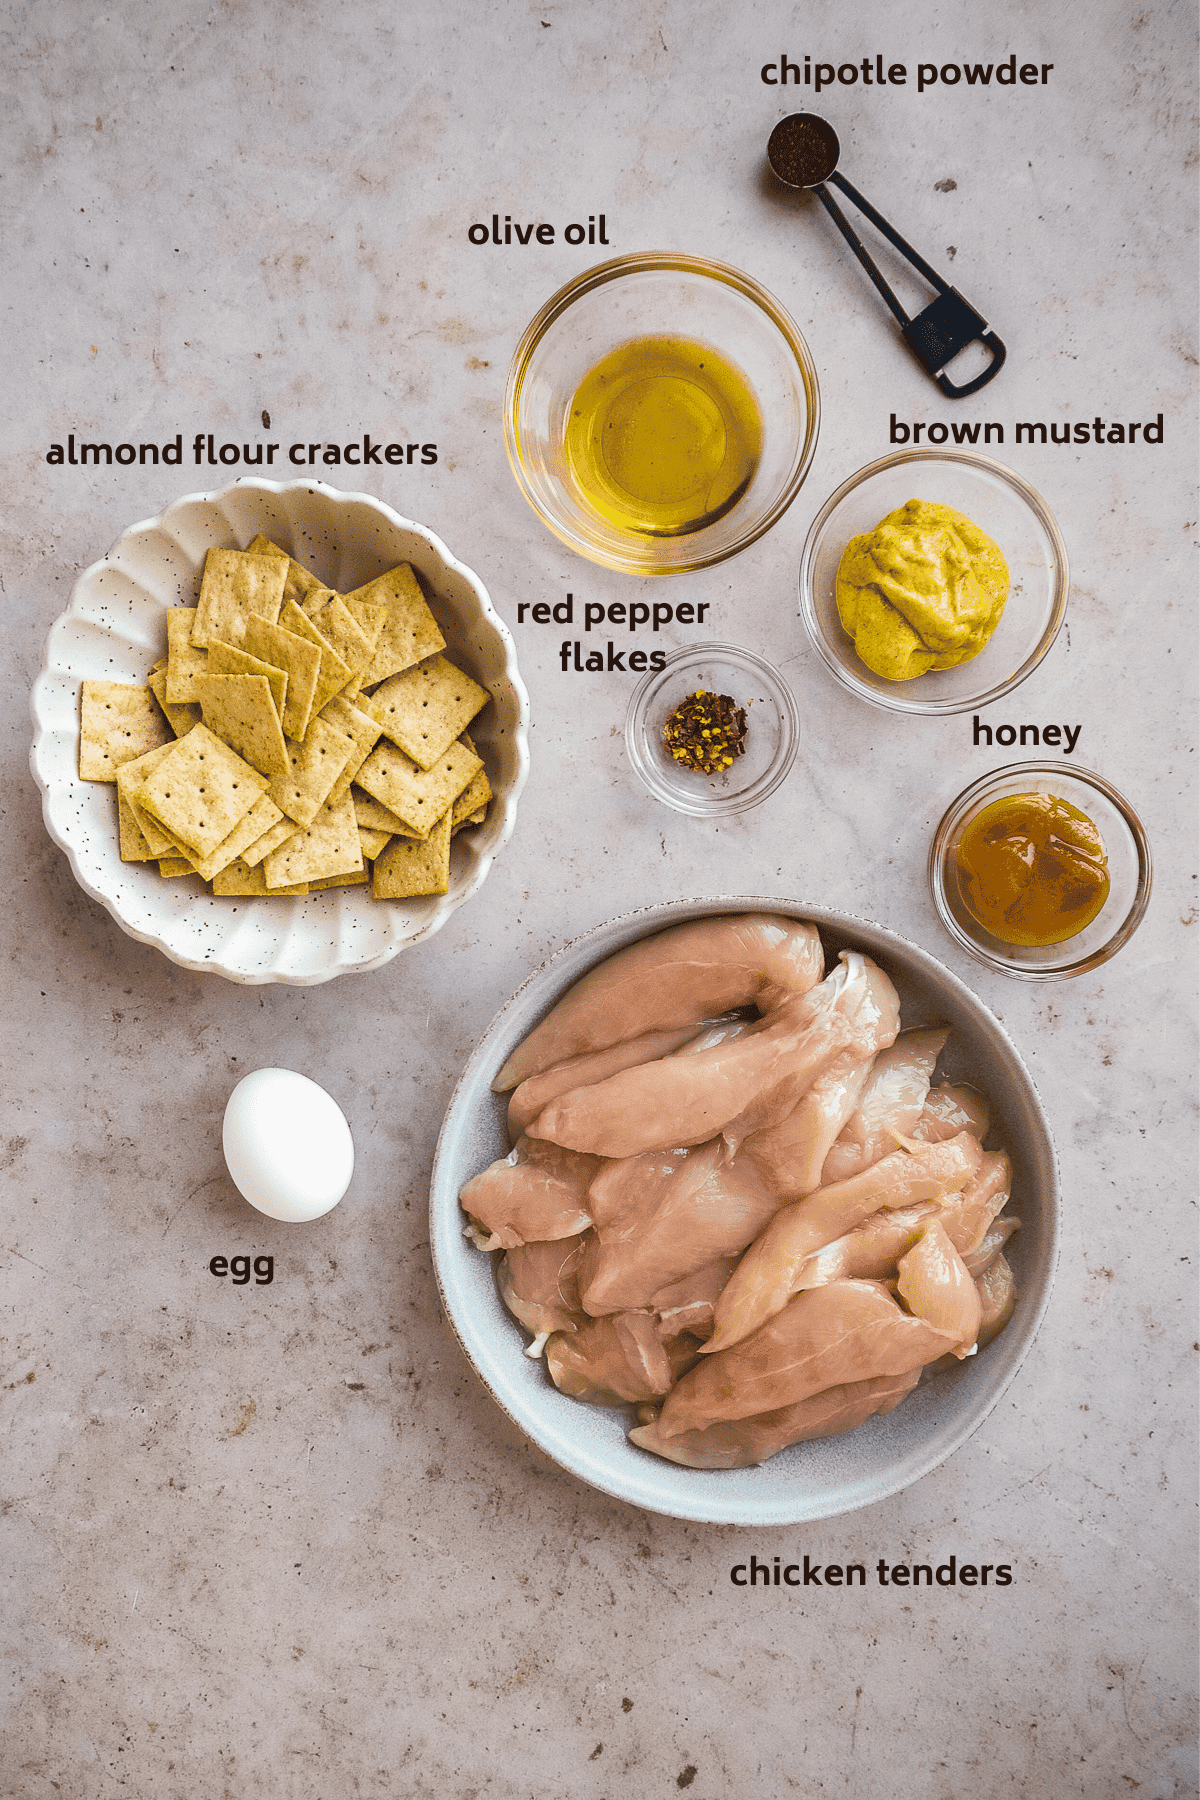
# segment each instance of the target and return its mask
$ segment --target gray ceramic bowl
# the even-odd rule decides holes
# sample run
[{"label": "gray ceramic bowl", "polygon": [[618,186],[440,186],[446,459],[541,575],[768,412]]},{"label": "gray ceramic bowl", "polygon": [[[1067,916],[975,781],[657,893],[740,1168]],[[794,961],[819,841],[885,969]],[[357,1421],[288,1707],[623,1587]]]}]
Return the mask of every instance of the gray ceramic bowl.
[{"label": "gray ceramic bowl", "polygon": [[[836,1516],[895,1494],[939,1465],[980,1425],[1008,1388],[1035,1336],[1049,1299],[1058,1254],[1059,1204],[1055,1155],[1046,1118],[1019,1055],[992,1013],[954,976],[923,950],[881,927],[848,915],[774,898],[733,896],[669,903],[622,916],[576,939],[534,973],[498,1014],[467,1064],[449,1104],[435,1156],[431,1193],[431,1247],[444,1306],[469,1359],[502,1408],[556,1463],[608,1494],[667,1516],[719,1523],[778,1525]],[[818,925],[830,961],[844,948],[861,948],[884,966],[900,993],[904,1026],[950,1024],[951,1036],[939,1065],[939,1078],[969,1082],[987,1094],[992,1105],[992,1143],[1003,1143],[1014,1162],[1014,1202],[1023,1222],[1008,1251],[1020,1293],[1014,1317],[1004,1332],[978,1356],[920,1386],[894,1413],[870,1421],[849,1435],[793,1446],[757,1468],[712,1472],[682,1469],[628,1443],[626,1413],[583,1405],[554,1390],[542,1363],[524,1355],[527,1338],[500,1303],[491,1262],[464,1239],[458,1194],[465,1181],[507,1150],[506,1097],[492,1094],[489,1083],[513,1049],[574,981],[595,964],[639,938],[699,916],[750,911],[780,912]]]}]

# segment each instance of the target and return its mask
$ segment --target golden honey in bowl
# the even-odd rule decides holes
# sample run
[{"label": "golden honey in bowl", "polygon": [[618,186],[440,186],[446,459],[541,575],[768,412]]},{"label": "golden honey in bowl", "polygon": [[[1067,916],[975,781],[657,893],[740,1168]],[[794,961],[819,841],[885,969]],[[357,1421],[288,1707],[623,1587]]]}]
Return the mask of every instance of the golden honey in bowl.
[{"label": "golden honey in bowl", "polygon": [[586,502],[618,529],[646,536],[680,536],[696,531],[725,515],[745,492],[758,464],[762,442],[762,418],[747,380],[735,366],[711,346],[683,337],[655,336],[632,340],[611,351],[586,374],[572,399],[565,435],[566,458],[572,477]]},{"label": "golden honey in bowl", "polygon": [[1064,942],[1083,931],[1101,913],[1110,889],[1106,849],[1096,825],[1084,812],[1056,796],[1037,793],[1008,795],[989,804],[966,826],[956,848],[959,887],[964,905],[981,926],[999,941],[1015,945],[1044,947]]}]

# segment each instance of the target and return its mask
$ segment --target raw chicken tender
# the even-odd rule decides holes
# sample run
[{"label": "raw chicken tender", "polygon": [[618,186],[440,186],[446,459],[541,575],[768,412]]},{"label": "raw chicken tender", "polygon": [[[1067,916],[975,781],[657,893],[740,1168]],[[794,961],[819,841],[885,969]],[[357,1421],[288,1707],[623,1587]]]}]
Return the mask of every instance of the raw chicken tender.
[{"label": "raw chicken tender", "polygon": [[833,1280],[852,1278],[884,1279],[892,1275],[899,1259],[917,1240],[922,1224],[940,1210],[935,1202],[923,1202],[910,1207],[877,1211],[851,1231],[809,1255],[802,1264],[793,1284],[793,1292],[824,1285]]},{"label": "raw chicken tender", "polygon": [[525,1353],[535,1358],[541,1355],[547,1338],[552,1331],[574,1331],[583,1318],[578,1292],[578,1270],[586,1235],[582,1233],[567,1238],[512,1247],[501,1261],[498,1273],[499,1290],[505,1306],[535,1337]]},{"label": "raw chicken tender", "polygon": [[[510,1135],[515,1139],[553,1098],[576,1087],[592,1085],[626,1069],[656,1060],[697,1039],[696,1026],[689,1023],[666,1031],[653,1032],[605,1049],[569,1059],[523,1081],[511,1094],[508,1112]],[[706,1037],[708,1028],[719,1023],[715,1020],[703,1023],[702,1032]]]},{"label": "raw chicken tender", "polygon": [[837,1278],[884,1278],[893,1272],[899,1259],[916,1244],[923,1222],[936,1216],[974,1279],[983,1273],[1021,1222],[1015,1217],[992,1220],[1009,1198],[1011,1167],[1005,1152],[985,1152],[979,1170],[966,1187],[940,1205],[931,1201],[902,1209],[876,1212],[852,1231],[810,1255],[801,1267],[792,1291],[822,1285]]},{"label": "raw chicken tender", "polygon": [[986,1137],[990,1121],[990,1112],[986,1099],[975,1090],[965,1085],[944,1084],[930,1091],[920,1116],[909,1134],[920,1141],[938,1141],[946,1139],[966,1130],[982,1140]]},{"label": "raw chicken tender", "polygon": [[823,955],[815,927],[769,913],[696,920],[630,946],[587,972],[513,1053],[492,1083],[501,1092],[567,1059],[657,1031],[698,1023],[717,1014],[754,1003],[762,1014],[770,1012],[789,994],[806,992],[822,979]]},{"label": "raw chicken tender", "polygon": [[717,1354],[705,1357],[670,1391],[657,1425],[663,1439],[722,1421],[741,1418],[795,1404],[832,1386],[883,1376],[906,1374],[954,1347],[951,1336],[902,1311],[883,1284],[865,1281],[839,1281],[798,1295],[750,1337]]},{"label": "raw chicken tender", "polygon": [[732,1161],[722,1138],[695,1149],[669,1153],[653,1152],[602,1166],[587,1200],[597,1229],[585,1252],[578,1281],[583,1310],[596,1315],[652,1305],[659,1291],[719,1259],[734,1256],[752,1242],[776,1210],[777,1201],[751,1164]]},{"label": "raw chicken tender", "polygon": [[1012,1178],[1011,1161],[1005,1151],[984,1152],[976,1173],[964,1188],[945,1203],[939,1212],[939,1220],[958,1253],[965,1258],[975,1250],[1010,1197]]},{"label": "raw chicken tender", "polygon": [[754,1162],[782,1201],[802,1197],[821,1184],[822,1167],[834,1141],[854,1111],[871,1071],[875,1053],[843,1052],[813,1084],[785,1120],[745,1138],[741,1152]]},{"label": "raw chicken tender", "polygon": [[948,1034],[944,1028],[901,1032],[891,1045],[878,1054],[857,1107],[828,1152],[821,1176],[822,1185],[849,1178],[896,1148],[897,1138],[911,1135],[926,1103],[933,1071]]},{"label": "raw chicken tender", "polygon": [[659,1290],[653,1297],[652,1305],[659,1318],[662,1334],[667,1341],[685,1330],[699,1341],[707,1339],[713,1331],[715,1305],[736,1264],[737,1258],[732,1256],[721,1258]]},{"label": "raw chicken tender", "polygon": [[766,1018],[753,1024],[743,1035],[689,1055],[676,1055],[556,1098],[529,1127],[530,1136],[549,1139],[568,1148],[611,1157],[626,1157],[664,1145],[697,1145],[723,1132],[733,1149],[751,1131],[783,1119],[815,1079],[845,1048],[863,1050],[882,1032],[880,991],[887,978],[862,956],[851,951],[833,976],[810,992],[783,1000]]},{"label": "raw chicken tender", "polygon": [[996,1219],[988,1229],[976,1249],[963,1255],[963,1261],[973,1279],[978,1281],[1000,1254],[1011,1235],[1020,1228],[1021,1221],[1016,1216],[1006,1215]]},{"label": "raw chicken tender", "polygon": [[1015,1308],[1016,1293],[1013,1272],[1004,1255],[1000,1252],[976,1283],[981,1303],[981,1322],[977,1341],[980,1348],[990,1342],[1007,1324]]},{"label": "raw chicken tender", "polygon": [[554,1333],[547,1343],[546,1358],[551,1377],[562,1392],[593,1404],[612,1406],[660,1398],[695,1360],[696,1345],[685,1336],[666,1346],[656,1320],[649,1312],[631,1311],[585,1322],[573,1334]]},{"label": "raw chicken tender", "polygon": [[933,1218],[922,1227],[915,1245],[898,1263],[898,1292],[912,1313],[956,1340],[952,1353],[961,1359],[973,1351],[981,1324],[982,1310],[977,1286],[938,1220]]},{"label": "raw chicken tender", "polygon": [[711,1354],[743,1339],[786,1304],[807,1258],[882,1208],[902,1208],[921,1201],[938,1201],[967,1185],[980,1167],[984,1155],[975,1137],[965,1133],[945,1144],[916,1146],[912,1151],[900,1150],[845,1181],[833,1184],[781,1209],[741,1262],[717,1307],[717,1329],[705,1349]]},{"label": "raw chicken tender", "polygon": [[873,1415],[890,1413],[914,1387],[921,1373],[919,1368],[904,1373],[837,1385],[788,1407],[734,1421],[723,1421],[669,1438],[660,1436],[657,1421],[631,1429],[629,1438],[639,1446],[683,1466],[704,1469],[738,1468],[761,1463],[782,1449],[799,1442],[845,1433],[856,1428]]},{"label": "raw chicken tender", "polygon": [[899,1004],[894,985],[875,964],[863,958],[861,985],[850,985],[858,971],[847,962],[847,990],[841,1004],[848,1010],[852,1003],[858,1034],[856,1043],[821,1073],[790,1113],[778,1123],[748,1136],[743,1146],[782,1200],[806,1195],[821,1184],[823,1164],[836,1138],[853,1114],[868,1083],[877,1054],[890,1048],[899,1028]]},{"label": "raw chicken tender", "polygon": [[[798,1179],[807,1179],[806,1164],[816,1153],[806,1128],[832,1142],[830,1115],[844,1105],[843,1085],[848,1081],[857,1085],[856,1066],[891,1044],[899,1028],[899,999],[888,976],[870,959],[857,952],[841,952],[837,969],[802,1002],[817,1018],[817,1008],[842,1016],[853,1029],[845,1049],[812,1080],[784,1084],[777,1093],[756,1096],[744,1111],[724,1127],[723,1135],[735,1152],[751,1134],[757,1135],[760,1166],[769,1168],[778,1161],[782,1180],[794,1173]],[[781,1133],[777,1141],[768,1135],[775,1128]],[[813,1089],[820,1087],[821,1092],[813,1099]]]},{"label": "raw chicken tender", "polygon": [[585,1204],[588,1185],[600,1166],[599,1159],[565,1151],[554,1144],[522,1137],[508,1157],[496,1161],[466,1184],[460,1193],[460,1205],[491,1236],[487,1242],[475,1241],[481,1249],[510,1248],[527,1243],[569,1237],[586,1229],[592,1223]]}]

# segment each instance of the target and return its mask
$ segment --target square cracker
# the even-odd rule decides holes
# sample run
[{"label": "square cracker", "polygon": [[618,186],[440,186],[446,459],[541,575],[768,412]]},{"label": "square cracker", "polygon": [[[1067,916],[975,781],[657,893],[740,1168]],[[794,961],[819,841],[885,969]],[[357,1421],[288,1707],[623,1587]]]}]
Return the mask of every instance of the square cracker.
[{"label": "square cracker", "polygon": [[[493,795],[485,770],[481,768],[454,802],[452,809],[452,837],[465,827],[478,825],[486,819],[487,809]],[[469,734],[464,731],[460,740],[470,751],[478,753],[474,742]]]},{"label": "square cracker", "polygon": [[172,836],[202,858],[208,856],[230,832],[268,785],[267,778],[254,769],[202,723],[169,747],[141,786],[143,804]]},{"label": "square cracker", "polygon": [[481,768],[452,805],[452,825],[457,826],[468,821],[478,822],[477,815],[481,818],[493,796],[485,771]]},{"label": "square cracker", "polygon": [[151,671],[147,681],[176,737],[183,737],[196,724],[201,723],[202,715],[199,704],[187,703],[174,704],[166,698],[167,673],[165,664]]},{"label": "square cracker", "polygon": [[300,610],[311,620],[316,621],[327,603],[336,596],[335,590],[319,584],[309,590],[298,603]]},{"label": "square cracker", "polygon": [[166,697],[173,705],[194,703],[193,681],[199,676],[209,672],[207,651],[192,644],[191,636],[197,613],[197,608],[170,608],[167,613],[168,653],[166,675]]},{"label": "square cracker", "polygon": [[350,680],[362,676],[372,661],[376,637],[382,622],[381,609],[373,609],[374,635],[370,635],[338,594],[334,594],[320,611],[316,628],[350,670]]},{"label": "square cracker", "polygon": [[79,756],[79,773],[81,780],[115,782],[118,768],[150,750],[168,743],[170,727],[151,689],[145,685],[85,680],[81,689]]},{"label": "square cracker", "polygon": [[459,742],[452,743],[432,770],[422,770],[389,741],[377,745],[356,775],[358,785],[381,802],[400,819],[408,835],[424,838],[482,766],[481,759]]},{"label": "square cracker", "polygon": [[407,835],[404,823],[397,815],[372,796],[356,786],[351,790],[361,834],[362,829],[384,830],[390,835],[398,833]]},{"label": "square cracker", "polygon": [[264,675],[210,675],[197,680],[195,686],[206,726],[222,741],[267,778],[286,774],[289,768],[288,751],[274,704],[268,679]]},{"label": "square cracker", "polygon": [[213,548],[207,554],[196,616],[192,629],[192,644],[204,648],[213,639],[240,646],[248,617],[257,614],[273,623],[278,621],[289,564],[280,557],[235,550]]},{"label": "square cracker", "polygon": [[364,828],[360,824],[357,829],[363,857],[373,861],[381,852],[394,834],[385,830]]},{"label": "square cracker", "polygon": [[342,603],[371,643],[371,652],[343,691],[346,698],[356,703],[366,682],[367,671],[374,656],[374,650],[387,617],[386,609],[363,601],[345,600],[338,596]]},{"label": "square cracker", "polygon": [[282,610],[278,623],[284,628],[317,647],[321,653],[320,669],[312,704],[312,715],[318,714],[331,698],[343,688],[351,678],[351,671],[322,633],[297,605],[289,602]]},{"label": "square cracker", "polygon": [[347,794],[338,804],[324,803],[310,825],[297,832],[263,860],[267,889],[360,871],[363,862],[352,802]]},{"label": "square cracker", "polygon": [[285,710],[288,679],[286,671],[255,654],[221,642],[213,642],[208,649],[209,666],[208,673],[215,675],[260,675],[267,679],[276,713],[282,723]]},{"label": "square cracker", "polygon": [[365,885],[369,879],[369,872],[365,864],[361,870],[315,880],[310,883],[310,891],[318,891],[332,888],[357,885]]},{"label": "square cracker", "polygon": [[308,595],[315,590],[328,591],[323,589],[318,577],[262,534],[258,534],[247,548],[247,553],[285,558],[288,565],[283,597],[284,605],[289,601],[301,606]]},{"label": "square cracker", "polygon": [[288,773],[273,778],[269,789],[272,799],[298,826],[310,825],[353,752],[353,741],[322,718],[317,718],[312,723],[302,745],[287,743],[289,766]]},{"label": "square cracker", "polygon": [[307,883],[294,887],[271,890],[267,888],[261,865],[250,867],[241,858],[237,858],[213,878],[213,894],[221,896],[266,896],[269,892],[275,897],[283,895],[302,895],[308,892]]},{"label": "square cracker", "polygon": [[362,602],[384,607],[387,615],[376,645],[373,658],[364,676],[364,685],[371,686],[445,648],[445,640],[426,602],[410,565],[402,564],[345,596],[347,603]]},{"label": "square cracker", "polygon": [[283,816],[267,794],[262,794],[249,811],[209,856],[201,858],[187,852],[184,845],[175,846],[181,854],[187,854],[189,862],[204,880],[210,881],[236,858],[243,856],[272,828],[278,825]]},{"label": "square cracker", "polygon": [[359,769],[382,734],[382,728],[374,718],[339,695],[327,704],[321,715],[325,721],[352,739],[354,749],[328,798],[336,802],[348,791]]},{"label": "square cracker", "polygon": [[262,836],[246,847],[241,854],[241,860],[251,867],[261,862],[270,852],[278,847],[301,828],[288,815],[283,815],[277,823],[264,832]]},{"label": "square cracker", "polygon": [[302,742],[312,715],[312,706],[321,667],[321,653],[318,646],[280,625],[253,616],[247,623],[244,648],[257,657],[287,673],[287,686],[281,721],[285,735],[297,742]]},{"label": "square cracker", "polygon": [[185,876],[194,872],[193,866],[188,858],[181,856],[168,856],[158,859],[159,874],[163,877],[169,879]]},{"label": "square cracker", "polygon": [[143,862],[155,860],[155,855],[131,808],[117,787],[120,859],[126,862]]},{"label": "square cracker", "polygon": [[375,861],[373,866],[372,897],[376,899],[405,898],[428,894],[440,894],[448,892],[451,830],[450,813],[446,811],[423,842],[397,836]]},{"label": "square cracker", "polygon": [[429,769],[490,699],[488,692],[439,653],[389,678],[374,692],[366,708],[380,723],[385,734],[422,768]]},{"label": "square cracker", "polygon": [[385,606],[374,604],[361,598],[353,596],[339,596],[348,611],[372,644],[372,657],[378,645],[378,641],[388,617],[388,612]]},{"label": "square cracker", "polygon": [[150,773],[174,748],[174,744],[165,744],[122,766],[117,773],[118,802],[125,804],[149,847],[152,859],[176,853],[178,847],[164,831],[160,824],[145,811],[142,804],[144,784]]}]

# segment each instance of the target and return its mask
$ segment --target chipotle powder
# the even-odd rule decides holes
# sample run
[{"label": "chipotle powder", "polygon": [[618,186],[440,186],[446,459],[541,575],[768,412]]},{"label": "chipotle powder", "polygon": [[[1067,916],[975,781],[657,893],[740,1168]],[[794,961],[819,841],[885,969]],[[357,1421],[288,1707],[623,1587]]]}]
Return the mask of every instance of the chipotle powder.
[{"label": "chipotle powder", "polygon": [[663,729],[664,741],[673,758],[689,769],[708,775],[721,773],[732,765],[734,759],[744,753],[747,724],[745,711],[728,695],[716,695],[699,688],[681,703],[669,717]]}]

